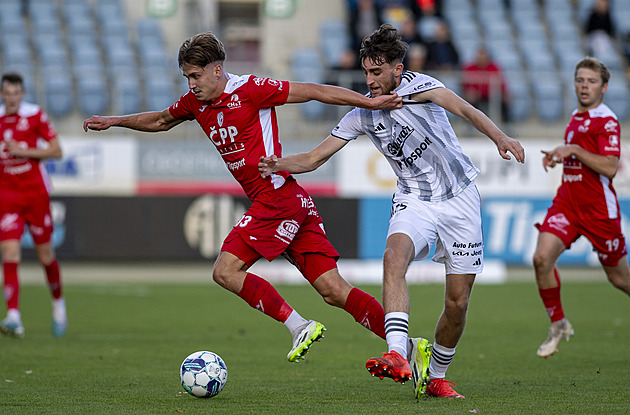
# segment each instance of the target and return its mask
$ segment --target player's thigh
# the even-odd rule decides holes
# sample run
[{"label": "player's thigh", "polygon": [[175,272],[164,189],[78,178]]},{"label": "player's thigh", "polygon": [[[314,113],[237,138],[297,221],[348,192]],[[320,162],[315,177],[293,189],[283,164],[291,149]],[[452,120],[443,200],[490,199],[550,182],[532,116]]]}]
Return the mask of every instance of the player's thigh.
[{"label": "player's thigh", "polygon": [[27,224],[35,245],[41,245],[50,242],[53,230],[53,223],[50,208],[50,200],[47,194],[29,196],[28,205],[24,211],[24,219]]},{"label": "player's thigh", "polygon": [[[573,243],[580,237],[580,220],[571,212],[571,208],[557,202],[552,204],[548,209],[542,224],[534,224],[539,231],[539,243],[552,243],[552,239],[547,236],[543,237],[543,241],[540,241],[540,235],[547,233],[554,235],[562,241],[565,249],[570,248]],[[547,251],[537,249],[542,256],[547,255]]]},{"label": "player's thigh", "polygon": [[428,256],[431,245],[437,240],[437,234],[435,204],[431,202],[418,201],[415,197],[397,192],[394,197],[393,202],[392,213],[390,218],[387,236],[386,249],[394,247],[401,250],[406,250],[404,246],[405,238],[392,237],[396,235],[406,235],[413,245],[413,255],[412,259],[418,261],[424,259]]},{"label": "player's thigh", "polygon": [[483,269],[483,238],[481,222],[480,199],[476,186],[471,185],[457,196],[442,203],[437,225],[439,238],[433,261],[444,263],[447,274],[471,274],[475,275],[481,273]]},{"label": "player's thigh", "polygon": [[21,240],[25,225],[24,210],[28,205],[20,198],[7,195],[2,195],[0,198],[0,242],[10,240]]},{"label": "player's thigh", "polygon": [[0,253],[2,262],[15,263],[19,263],[21,259],[21,243],[19,239],[8,239],[0,242]]},{"label": "player's thigh", "polygon": [[475,275],[471,274],[446,274],[445,293],[445,301],[449,302],[459,308],[465,308],[467,307],[474,283],[475,279]]},{"label": "player's thigh", "polygon": [[605,266],[616,266],[619,262],[621,258],[626,256],[627,252],[627,248],[624,236],[621,229],[621,221],[618,219],[592,220],[583,226],[581,232],[592,244],[598,255],[599,262]]},{"label": "player's thigh", "polygon": [[538,233],[537,243],[533,258],[534,265],[539,268],[551,268],[555,267],[555,264],[560,255],[566,250],[566,243],[556,234],[552,232],[542,231]]},{"label": "player's thigh", "polygon": [[616,287],[623,290],[629,294],[630,294],[630,268],[627,259],[627,255],[619,259],[618,263],[616,265],[612,266],[603,265],[603,268],[607,275],[608,280]]},{"label": "player's thigh", "polygon": [[[328,239],[323,229],[321,219],[317,218],[308,218],[302,225],[283,255],[302,273],[302,275],[312,284],[324,274],[337,269],[337,261],[339,258],[339,254]],[[331,275],[336,277],[340,274],[335,270]]]}]

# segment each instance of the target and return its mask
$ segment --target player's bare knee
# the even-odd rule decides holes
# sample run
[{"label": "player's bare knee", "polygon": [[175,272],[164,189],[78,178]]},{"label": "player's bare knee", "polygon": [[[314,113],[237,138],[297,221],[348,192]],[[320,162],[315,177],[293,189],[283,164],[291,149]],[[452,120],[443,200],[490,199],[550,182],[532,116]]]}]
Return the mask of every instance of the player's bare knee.
[{"label": "player's bare knee", "polygon": [[533,266],[537,272],[543,272],[548,271],[548,269],[554,267],[548,255],[544,251],[538,250],[533,254]]},{"label": "player's bare knee", "polygon": [[227,269],[227,268],[218,264],[214,267],[214,268],[212,272],[212,277],[214,281],[215,282],[219,285],[223,287],[226,287],[230,278],[230,274]]},{"label": "player's bare knee", "polygon": [[322,297],[322,298],[327,304],[338,307],[343,307],[349,291],[344,289],[343,285],[332,281],[329,284],[321,285],[316,288],[318,292]]},{"label": "player's bare knee", "polygon": [[457,298],[450,298],[445,301],[445,311],[449,317],[453,320],[464,320],[467,312],[469,302],[467,297],[461,297]]}]

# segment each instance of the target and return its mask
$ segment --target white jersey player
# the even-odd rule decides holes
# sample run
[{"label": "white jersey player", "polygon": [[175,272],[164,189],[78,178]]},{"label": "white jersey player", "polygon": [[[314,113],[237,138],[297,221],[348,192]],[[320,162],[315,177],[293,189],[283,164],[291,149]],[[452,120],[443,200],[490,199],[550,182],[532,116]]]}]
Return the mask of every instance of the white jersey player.
[{"label": "white jersey player", "polygon": [[[520,143],[504,134],[488,117],[433,78],[422,74],[404,71],[402,62],[408,47],[392,25],[383,25],[364,39],[360,50],[360,59],[372,97],[396,92],[403,100],[403,108],[389,111],[366,111],[354,109],[343,118],[326,140],[310,152],[281,158],[271,157],[262,158],[258,168],[263,176],[278,172],[300,173],[316,169],[349,142],[361,135],[367,135],[385,156],[398,177],[398,190],[394,196],[384,258],[383,301],[388,352],[368,360],[366,366],[372,375],[404,382],[413,376],[415,397],[425,394],[436,397],[464,398],[452,388],[454,384],[444,377],[464,329],[469,298],[475,277],[483,268],[483,244],[481,228],[480,197],[473,180],[480,172],[464,153],[448,120],[445,110],[465,119],[493,141],[504,159],[511,159],[509,152],[520,162],[524,162],[524,151]],[[407,339],[410,304],[405,275],[411,261],[426,258],[432,245],[436,245],[434,260],[445,264],[446,276],[445,306],[436,328],[433,349],[425,338]]]}]

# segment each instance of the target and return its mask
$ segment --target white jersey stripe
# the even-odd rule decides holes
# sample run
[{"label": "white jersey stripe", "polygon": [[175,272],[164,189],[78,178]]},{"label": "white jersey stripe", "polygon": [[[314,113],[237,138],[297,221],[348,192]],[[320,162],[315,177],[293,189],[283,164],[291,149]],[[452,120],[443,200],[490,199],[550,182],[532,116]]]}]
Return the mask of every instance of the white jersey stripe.
[{"label": "white jersey stripe", "polygon": [[617,206],[617,200],[615,195],[610,189],[610,179],[604,175],[600,175],[600,182],[601,180],[604,195],[608,212],[608,219],[617,219],[618,215]]},{"label": "white jersey stripe", "polygon": [[[263,143],[265,150],[265,155],[269,156],[274,154],[274,140],[272,120],[272,108],[265,108],[260,110],[259,111],[259,120],[262,132]],[[284,177],[272,173],[271,177],[271,181],[276,189],[282,186],[285,182]]]}]

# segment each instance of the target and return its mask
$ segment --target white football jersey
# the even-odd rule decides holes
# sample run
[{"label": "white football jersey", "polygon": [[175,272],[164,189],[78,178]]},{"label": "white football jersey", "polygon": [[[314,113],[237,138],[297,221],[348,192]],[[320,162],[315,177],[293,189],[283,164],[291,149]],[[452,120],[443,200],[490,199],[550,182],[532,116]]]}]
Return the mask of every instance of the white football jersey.
[{"label": "white football jersey", "polygon": [[469,185],[480,172],[465,154],[443,108],[431,102],[420,102],[409,99],[411,95],[436,88],[445,87],[442,83],[432,77],[422,74],[408,71],[403,73],[401,83],[395,91],[403,98],[403,108],[390,111],[384,110],[373,111],[357,108],[349,112],[332,131],[332,135],[345,140],[354,140],[360,135],[366,134],[378,149],[384,154],[398,178],[397,184],[400,191],[417,195],[418,199],[426,201],[443,201],[454,197]]}]

